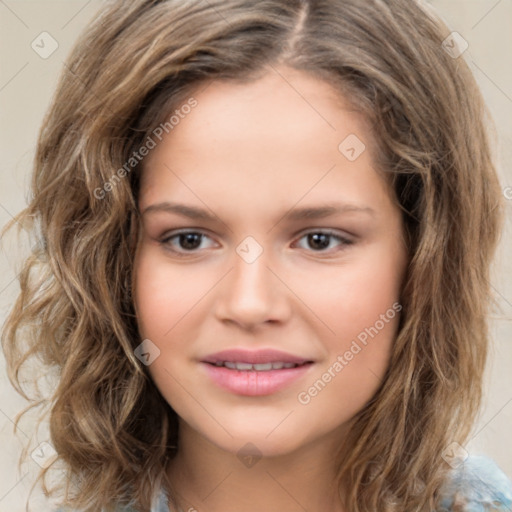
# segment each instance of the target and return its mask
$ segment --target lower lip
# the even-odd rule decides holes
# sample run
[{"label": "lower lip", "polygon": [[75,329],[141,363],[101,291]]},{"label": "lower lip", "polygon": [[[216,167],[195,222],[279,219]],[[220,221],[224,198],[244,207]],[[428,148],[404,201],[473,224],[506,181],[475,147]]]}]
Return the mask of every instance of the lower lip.
[{"label": "lower lip", "polygon": [[285,369],[262,371],[249,370],[249,371],[234,370],[221,366],[217,366],[207,363],[202,364],[210,378],[220,387],[236,394],[248,396],[260,396],[269,395],[278,391],[284,388],[307,373],[313,365],[309,363],[297,367]]}]

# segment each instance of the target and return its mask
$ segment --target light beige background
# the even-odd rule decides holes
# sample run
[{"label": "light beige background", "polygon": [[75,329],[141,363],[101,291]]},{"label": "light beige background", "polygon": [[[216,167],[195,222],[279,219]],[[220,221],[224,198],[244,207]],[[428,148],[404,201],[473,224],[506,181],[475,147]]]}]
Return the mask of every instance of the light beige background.
[{"label": "light beige background", "polygon": [[[464,56],[471,66],[497,124],[499,137],[497,151],[504,195],[508,196],[507,207],[507,224],[494,272],[493,286],[501,308],[493,314],[492,329],[495,345],[488,370],[486,403],[470,443],[465,448],[471,453],[484,453],[494,458],[512,479],[512,307],[512,232],[511,228],[512,196],[512,51],[512,2],[508,0],[435,0],[428,3],[438,11],[452,30],[459,32],[470,45]],[[28,189],[30,171],[38,129],[54,89],[63,61],[81,29],[102,4],[97,0],[26,1],[0,0],[0,225],[4,225],[10,218],[24,207]],[[4,361],[0,356],[0,443],[2,455],[0,459],[0,512],[19,512],[23,510],[30,487],[39,466],[31,457],[17,470],[17,462],[22,445],[34,432],[34,420],[29,418],[22,423],[23,432],[13,435],[13,418],[26,403],[11,389],[5,376]],[[4,248],[0,253],[0,317],[2,321],[17,291],[16,274],[12,266],[12,251]],[[45,30],[58,42],[58,49],[47,59],[41,58],[31,47],[31,43]],[[36,491],[32,502],[35,510],[43,511],[52,509]],[[44,425],[32,446],[49,439]]]}]

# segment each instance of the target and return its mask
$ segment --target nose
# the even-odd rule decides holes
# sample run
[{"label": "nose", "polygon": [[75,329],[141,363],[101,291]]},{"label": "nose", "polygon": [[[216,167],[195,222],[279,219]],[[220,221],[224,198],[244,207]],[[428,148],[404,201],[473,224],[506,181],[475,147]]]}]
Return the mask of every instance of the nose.
[{"label": "nose", "polygon": [[233,266],[231,270],[223,280],[219,295],[215,303],[215,315],[219,321],[234,323],[246,329],[253,329],[260,324],[285,322],[289,318],[290,312],[289,290],[272,267],[265,251],[254,261],[248,262],[235,253],[233,257]]}]

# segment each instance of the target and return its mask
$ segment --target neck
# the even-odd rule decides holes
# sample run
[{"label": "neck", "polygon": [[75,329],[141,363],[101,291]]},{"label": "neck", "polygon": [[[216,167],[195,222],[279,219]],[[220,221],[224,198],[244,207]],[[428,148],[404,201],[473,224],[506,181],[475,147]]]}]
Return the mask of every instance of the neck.
[{"label": "neck", "polygon": [[185,425],[180,425],[180,439],[178,452],[169,465],[167,475],[178,505],[185,512],[203,511],[214,512],[259,512],[263,510],[271,512],[277,511],[302,512],[306,510],[328,510],[332,512],[344,512],[336,482],[336,467],[334,456],[339,450],[339,432],[302,447],[294,452],[283,455],[258,458],[245,457],[223,450],[207,440]]}]

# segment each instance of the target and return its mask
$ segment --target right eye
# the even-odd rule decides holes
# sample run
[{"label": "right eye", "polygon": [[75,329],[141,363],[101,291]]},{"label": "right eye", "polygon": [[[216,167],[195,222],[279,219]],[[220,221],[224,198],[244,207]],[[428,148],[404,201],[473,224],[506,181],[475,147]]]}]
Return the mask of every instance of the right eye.
[{"label": "right eye", "polygon": [[170,250],[180,256],[185,256],[188,254],[195,254],[201,247],[203,241],[211,238],[204,233],[190,230],[186,231],[185,231],[167,233],[164,237],[160,239],[160,244],[163,245],[166,249]]}]

